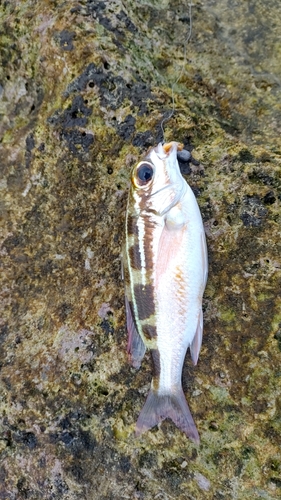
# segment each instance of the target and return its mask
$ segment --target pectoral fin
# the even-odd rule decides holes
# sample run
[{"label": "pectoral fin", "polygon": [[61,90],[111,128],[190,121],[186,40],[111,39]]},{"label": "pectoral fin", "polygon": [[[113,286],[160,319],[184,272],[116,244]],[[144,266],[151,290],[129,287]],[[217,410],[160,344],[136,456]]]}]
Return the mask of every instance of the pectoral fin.
[{"label": "pectoral fin", "polygon": [[174,259],[182,245],[183,233],[182,229],[176,230],[176,225],[175,220],[170,217],[166,221],[161,234],[159,242],[158,253],[156,267],[156,287],[158,286],[161,278],[166,271],[170,264]]},{"label": "pectoral fin", "polygon": [[193,364],[196,365],[199,357],[199,354],[202,342],[203,330],[203,316],[202,309],[201,309],[199,314],[197,327],[195,335],[192,342],[190,346],[190,351]]},{"label": "pectoral fin", "polygon": [[126,314],[127,322],[128,340],[127,351],[129,355],[130,362],[134,368],[139,368],[142,360],[143,359],[146,349],[142,339],[139,334],[136,327],[132,311],[131,306],[126,296],[125,298]]}]

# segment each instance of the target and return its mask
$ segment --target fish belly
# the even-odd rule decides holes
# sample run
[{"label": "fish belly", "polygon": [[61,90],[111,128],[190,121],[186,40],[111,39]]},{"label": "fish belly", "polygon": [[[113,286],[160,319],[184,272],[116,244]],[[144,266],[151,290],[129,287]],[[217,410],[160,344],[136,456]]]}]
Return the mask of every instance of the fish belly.
[{"label": "fish belly", "polygon": [[171,261],[165,271],[158,279],[157,294],[157,302],[158,306],[157,315],[157,346],[160,353],[161,364],[159,387],[165,391],[180,383],[183,363],[187,348],[191,345],[197,328],[199,315],[201,311],[202,291],[202,279],[200,279],[200,248],[196,247],[201,243],[196,241],[191,242],[189,231],[185,231],[181,238],[181,245],[173,247]]}]

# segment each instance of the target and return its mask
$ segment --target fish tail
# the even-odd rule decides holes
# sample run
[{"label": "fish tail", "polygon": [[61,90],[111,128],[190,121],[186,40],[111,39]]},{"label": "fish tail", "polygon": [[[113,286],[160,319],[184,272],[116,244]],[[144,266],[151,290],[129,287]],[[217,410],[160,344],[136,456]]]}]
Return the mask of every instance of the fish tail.
[{"label": "fish tail", "polygon": [[138,436],[149,429],[160,423],[164,419],[169,418],[174,422],[177,427],[181,430],[193,441],[199,445],[199,435],[190,411],[182,389],[180,386],[179,389],[175,392],[167,394],[162,394],[151,388],[146,401],[138,418],[136,426],[136,435]]}]

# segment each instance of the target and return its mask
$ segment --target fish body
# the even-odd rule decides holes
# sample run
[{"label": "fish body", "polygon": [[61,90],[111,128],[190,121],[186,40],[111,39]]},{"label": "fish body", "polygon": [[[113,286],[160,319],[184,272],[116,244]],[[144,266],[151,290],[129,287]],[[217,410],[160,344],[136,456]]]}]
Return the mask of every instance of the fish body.
[{"label": "fish body", "polygon": [[202,340],[203,325],[202,306],[202,298],[207,278],[207,253],[204,228],[198,205],[192,190],[181,175],[177,159],[177,151],[182,148],[176,141],[152,149],[143,160],[132,171],[126,218],[126,238],[123,258],[124,262],[128,340],[128,351],[131,364],[138,369],[147,348],[152,352],[154,371],[151,386],[146,402],[137,421],[136,433],[140,434],[167,418],[171,418],[178,427],[195,442],[199,442],[199,436],[182,389],[182,369],[186,352],[189,346],[193,363],[197,363]]}]

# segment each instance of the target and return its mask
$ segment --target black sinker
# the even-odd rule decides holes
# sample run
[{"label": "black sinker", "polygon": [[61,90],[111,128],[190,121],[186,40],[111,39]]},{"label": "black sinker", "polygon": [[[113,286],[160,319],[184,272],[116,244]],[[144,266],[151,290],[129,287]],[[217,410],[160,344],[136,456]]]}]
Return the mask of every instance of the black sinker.
[{"label": "black sinker", "polygon": [[149,164],[142,164],[138,170],[137,174],[138,176],[138,178],[142,183],[146,183],[150,181],[153,175],[153,169],[151,165]]}]

